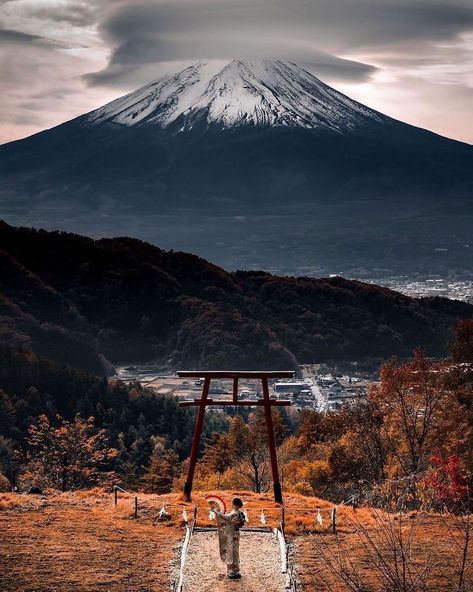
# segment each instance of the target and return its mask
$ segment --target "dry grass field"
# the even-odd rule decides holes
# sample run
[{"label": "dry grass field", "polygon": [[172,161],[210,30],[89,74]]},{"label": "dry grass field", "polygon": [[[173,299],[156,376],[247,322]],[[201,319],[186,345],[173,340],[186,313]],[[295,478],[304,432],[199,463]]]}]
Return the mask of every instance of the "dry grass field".
[{"label": "dry grass field", "polygon": [[181,530],[176,524],[154,525],[155,515],[161,506],[154,495],[141,500],[140,516],[136,521],[133,517],[133,497],[123,496],[115,510],[112,495],[97,491],[89,493],[62,494],[44,497],[7,494],[0,496],[0,591],[5,592],[70,592],[115,591],[145,592],[169,590],[171,564],[177,544],[181,537]]},{"label": "dry grass field", "polygon": [[[138,493],[138,518],[134,520],[133,495],[121,494],[115,509],[112,493],[97,489],[90,491],[40,496],[34,495],[0,494],[0,592],[163,592],[169,590],[176,573],[176,560],[183,535],[182,513],[185,508],[190,519],[196,506],[198,525],[210,525],[205,497],[209,493],[220,493],[230,506],[232,496],[237,495],[245,500],[251,526],[261,526],[261,511],[267,526],[279,526],[282,511],[272,500],[270,494],[257,494],[241,491],[215,492],[193,492],[193,503],[184,503],[180,494],[158,495]],[[360,528],[374,540],[379,540],[379,547],[388,546],[379,524],[385,524],[384,515],[372,513],[369,509],[338,508],[337,535],[331,534],[330,515],[332,504],[316,498],[290,494],[285,497],[287,535],[293,546],[292,555],[304,590],[322,592],[341,592],[349,589],[342,586],[320,555],[328,549],[343,557],[346,565],[350,563],[374,591],[383,590],[372,552],[360,532]],[[447,592],[454,590],[454,577],[461,558],[460,537],[455,529],[454,520],[420,512],[404,515],[399,528],[408,544],[411,558],[420,570],[428,571],[430,591]],[[163,503],[171,518],[162,524],[156,520]],[[399,517],[391,516],[389,520],[396,533]],[[471,579],[471,564],[467,576]],[[471,551],[467,561],[473,559]]]},{"label": "dry grass field", "polygon": [[[295,538],[298,574],[304,590],[315,592],[345,592],[351,590],[371,592],[400,591],[409,590],[413,592],[467,592],[473,590],[473,552],[472,543],[464,558],[464,524],[460,518],[451,516],[442,516],[421,512],[410,512],[401,516],[389,514],[364,508],[354,511],[350,508],[342,508],[339,512],[341,525],[336,535],[329,532],[312,533]],[[463,559],[466,567],[462,584],[460,584],[460,572]],[[344,577],[351,584],[343,583]]]}]

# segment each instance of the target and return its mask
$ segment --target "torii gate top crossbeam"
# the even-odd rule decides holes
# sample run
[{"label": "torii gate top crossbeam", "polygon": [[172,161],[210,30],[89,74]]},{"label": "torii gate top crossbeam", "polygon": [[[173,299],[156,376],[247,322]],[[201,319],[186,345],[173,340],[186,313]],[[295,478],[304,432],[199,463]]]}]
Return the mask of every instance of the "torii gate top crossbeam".
[{"label": "torii gate top crossbeam", "polygon": [[[193,400],[187,400],[179,402],[179,407],[202,406],[200,405],[209,406],[267,406],[268,404],[265,399],[249,400],[220,400],[206,399],[204,402],[200,399],[195,399]],[[269,404],[271,407],[276,406],[291,406],[292,404],[291,400],[278,400],[270,399]]]},{"label": "torii gate top crossbeam", "polygon": [[227,370],[219,371],[206,371],[178,371],[177,374],[179,377],[186,378],[186,377],[219,379],[230,378],[265,379],[286,378],[294,378],[294,371],[225,371]]}]

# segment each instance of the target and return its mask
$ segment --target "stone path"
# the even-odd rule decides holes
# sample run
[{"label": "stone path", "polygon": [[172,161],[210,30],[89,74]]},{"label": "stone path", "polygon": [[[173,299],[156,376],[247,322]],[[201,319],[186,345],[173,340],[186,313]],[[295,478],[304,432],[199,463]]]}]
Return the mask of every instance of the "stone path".
[{"label": "stone path", "polygon": [[226,576],[226,566],[220,561],[217,532],[196,532],[192,537],[187,559],[184,577],[184,592],[285,592],[286,575],[280,572],[280,553],[279,544],[273,533],[267,533],[242,531],[240,540],[241,580],[230,581]]}]

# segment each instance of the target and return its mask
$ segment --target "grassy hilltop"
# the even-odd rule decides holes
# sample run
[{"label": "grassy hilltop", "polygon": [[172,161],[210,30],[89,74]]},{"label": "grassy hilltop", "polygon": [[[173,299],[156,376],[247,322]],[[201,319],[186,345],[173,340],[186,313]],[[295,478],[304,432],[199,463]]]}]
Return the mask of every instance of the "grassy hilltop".
[{"label": "grassy hilltop", "polygon": [[[157,495],[138,493],[139,506],[138,519],[133,519],[133,495],[120,494],[118,507],[114,507],[112,494],[102,489],[44,496],[0,495],[0,586],[2,592],[34,591],[77,592],[95,592],[101,590],[120,592],[167,592],[176,574],[180,541],[183,537],[182,511],[185,507],[190,517],[195,503],[198,507],[198,524],[209,524],[204,492],[195,491],[193,503],[185,504],[179,494]],[[331,548],[335,554],[342,550],[358,575],[359,580],[370,584],[373,590],[381,590],[379,559],[366,544],[366,534],[380,542],[379,550],[386,564],[392,565],[393,540],[402,541],[405,550],[410,549],[409,567],[425,571],[427,587],[413,589],[440,592],[451,591],[462,559],[462,534],[457,530],[458,522],[453,516],[442,517],[424,512],[411,512],[402,518],[398,515],[390,516],[365,508],[356,510],[346,507],[338,507],[338,535],[331,534],[329,518],[332,504],[314,497],[291,494],[285,496],[288,540],[294,545],[291,554],[304,590],[328,592],[348,590],[323,557],[323,549]],[[271,495],[237,491],[218,492],[228,501],[235,492],[246,500],[251,526],[260,526],[260,511],[264,510],[268,526],[277,527],[281,511],[271,500]],[[156,521],[157,514],[164,503],[171,516],[171,521],[161,523]],[[316,522],[317,510],[321,512],[323,524]],[[468,554],[468,562],[473,558],[471,549]],[[214,557],[219,561],[216,548]],[[390,544],[389,534],[394,537]]]}]

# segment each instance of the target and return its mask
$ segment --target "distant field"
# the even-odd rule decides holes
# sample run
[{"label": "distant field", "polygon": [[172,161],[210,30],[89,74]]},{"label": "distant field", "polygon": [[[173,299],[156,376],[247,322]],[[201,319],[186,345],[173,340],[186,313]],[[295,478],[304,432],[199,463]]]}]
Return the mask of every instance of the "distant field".
[{"label": "distant field", "polygon": [[[179,494],[157,495],[138,493],[138,520],[133,518],[133,495],[120,495],[118,506],[114,507],[112,494],[98,490],[44,496],[9,494],[0,494],[0,592],[168,592],[176,572],[176,559],[183,534],[182,513],[185,508],[190,519],[196,504],[198,525],[210,525],[204,492],[195,492],[193,503],[185,504]],[[361,527],[375,540],[380,540],[379,548],[389,555],[388,545],[382,538],[371,510],[338,507],[337,536],[331,534],[330,514],[333,506],[328,502],[315,498],[292,494],[285,497],[288,539],[293,543],[291,552],[304,590],[322,592],[339,592],[347,590],[338,582],[320,556],[320,545],[342,554],[370,584],[372,591],[382,590],[371,552],[355,532]],[[428,575],[431,585],[424,590],[431,592],[445,592],[453,590],[455,574],[461,558],[461,539],[452,517],[444,518],[419,511],[403,515],[401,527],[406,539],[410,531],[412,538],[410,550],[415,564]],[[261,526],[262,510],[266,526],[278,527],[282,511],[273,502],[270,494],[229,491],[221,493],[228,505],[234,493],[240,495],[246,502],[251,526]],[[157,514],[164,503],[171,517],[167,523],[156,522]],[[471,567],[473,554],[469,551],[467,581],[472,578]],[[397,518],[391,522],[396,528],[399,523]]]}]

